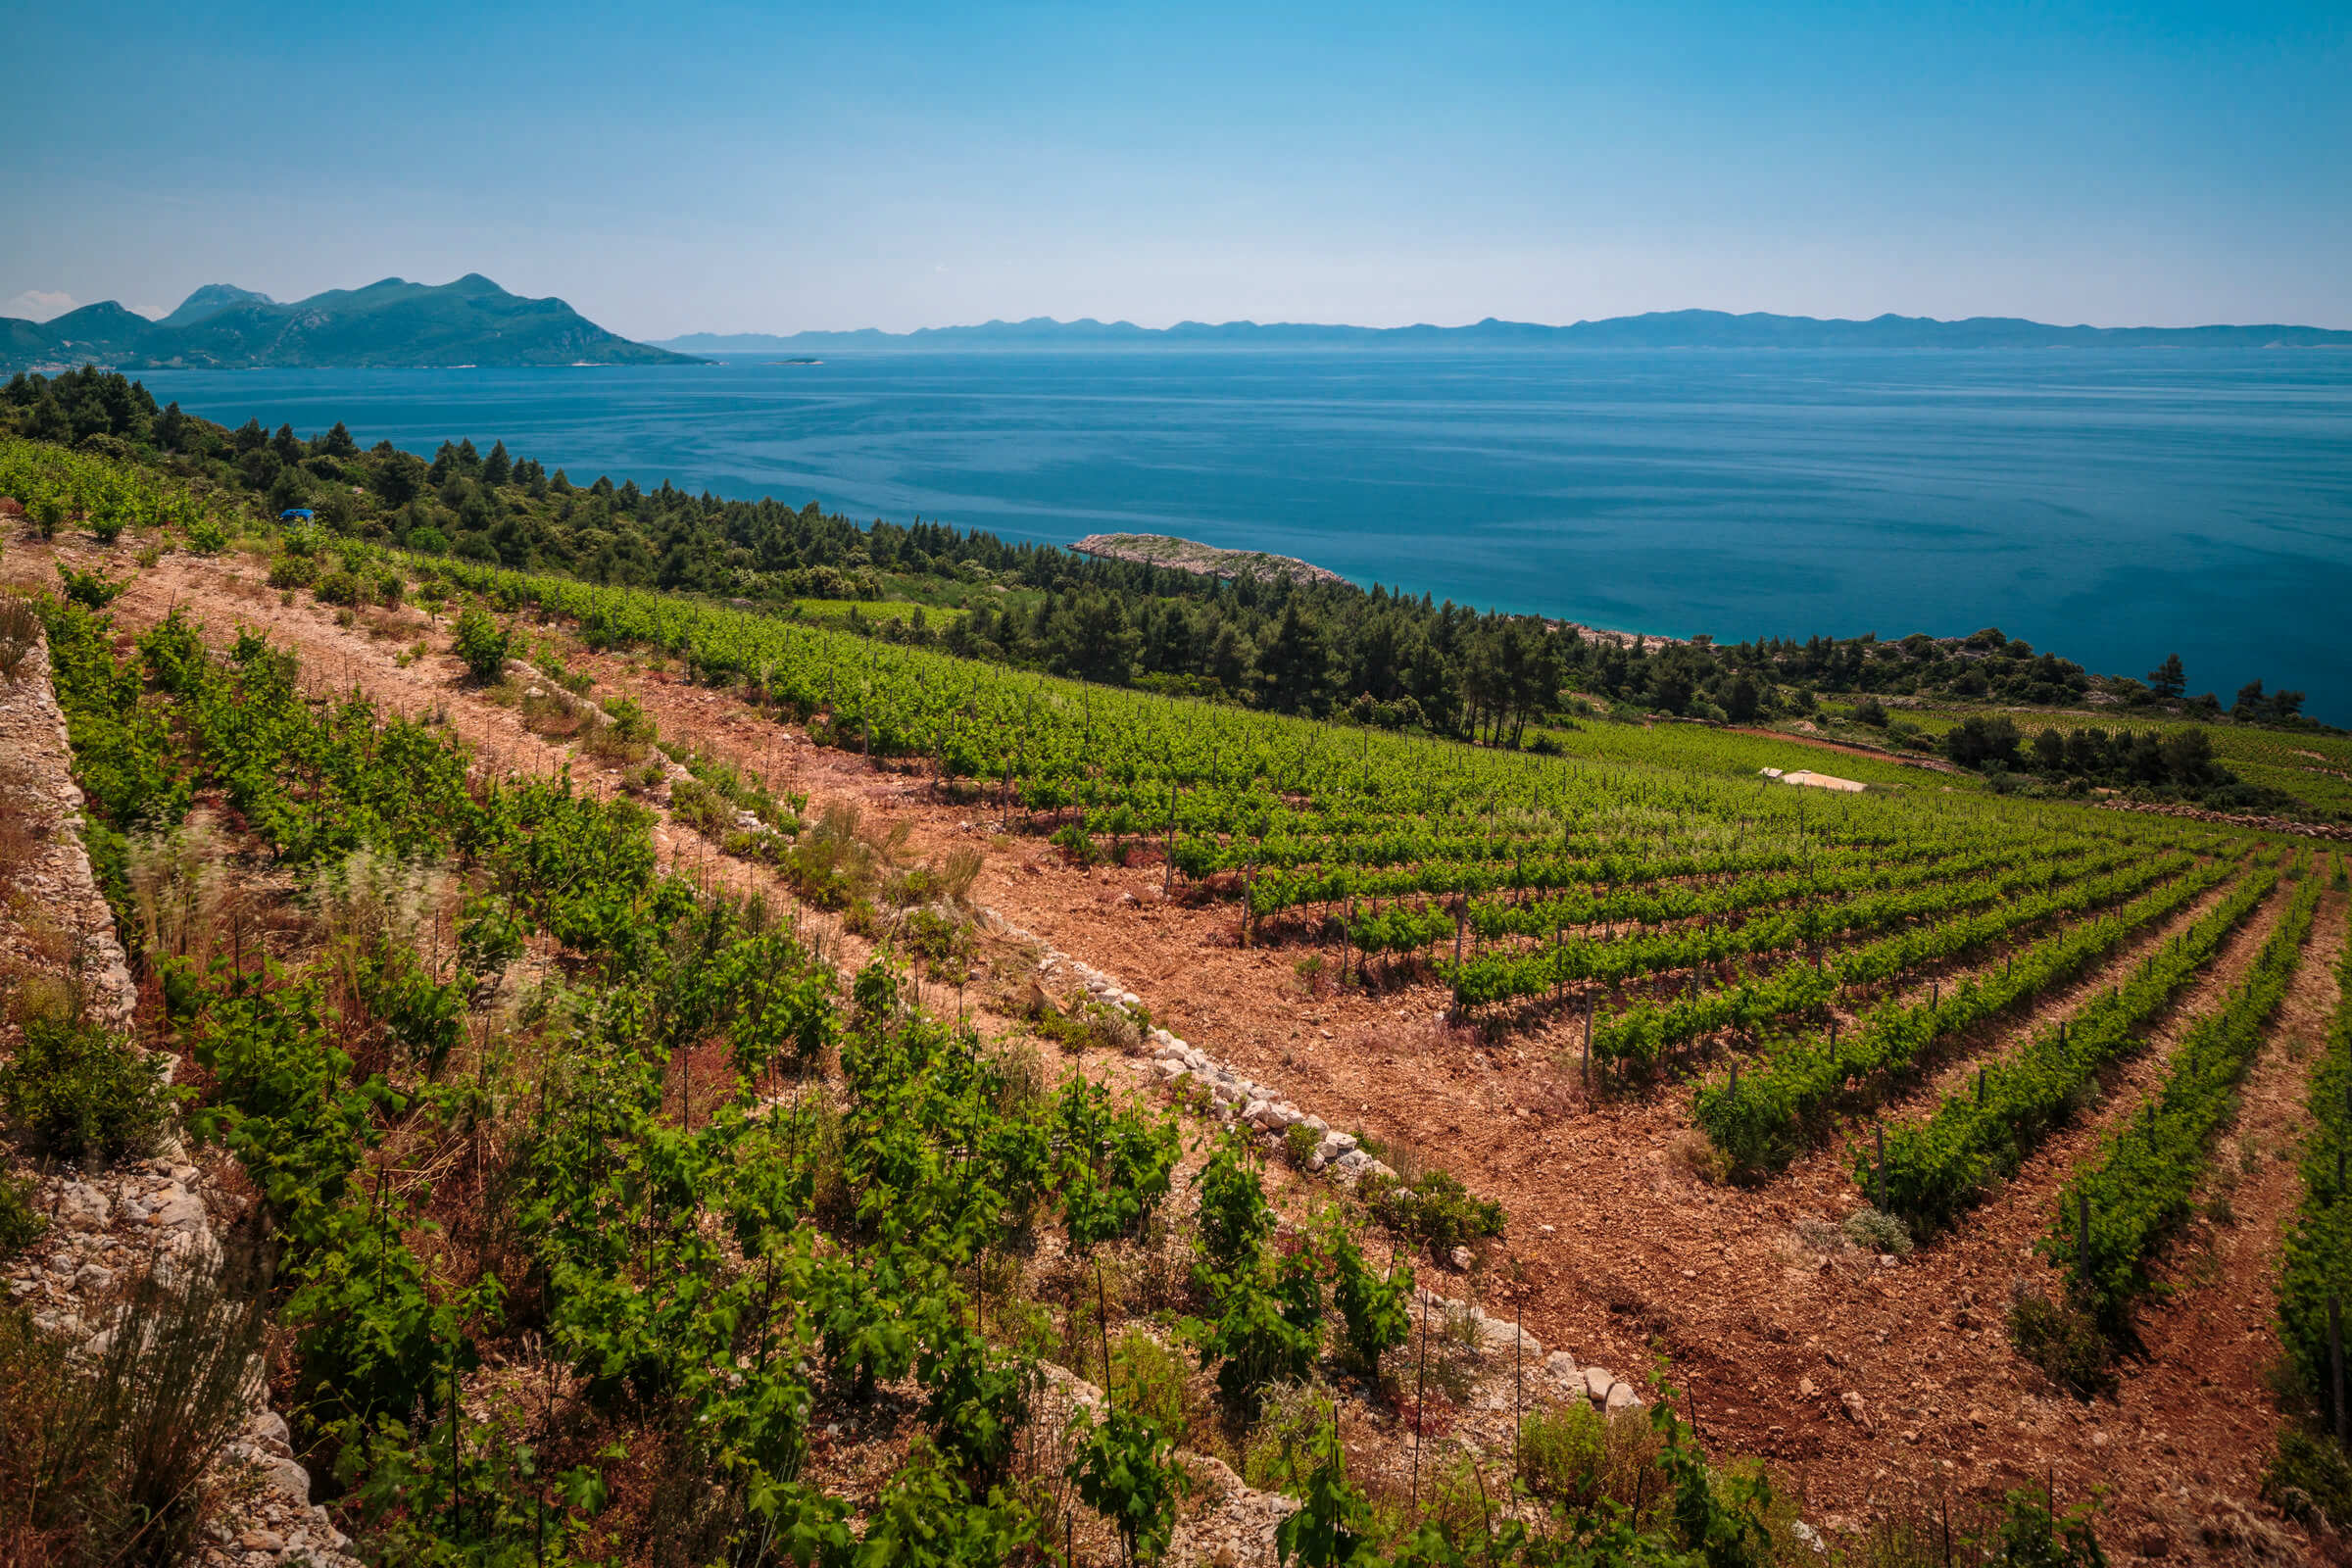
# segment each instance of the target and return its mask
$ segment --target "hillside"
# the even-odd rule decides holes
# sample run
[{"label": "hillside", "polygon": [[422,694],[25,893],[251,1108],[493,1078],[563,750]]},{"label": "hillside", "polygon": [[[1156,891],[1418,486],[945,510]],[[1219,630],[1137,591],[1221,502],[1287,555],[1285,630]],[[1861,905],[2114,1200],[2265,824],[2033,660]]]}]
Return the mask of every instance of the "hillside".
[{"label": "hillside", "polygon": [[398,368],[466,366],[684,365],[692,358],[624,339],[583,318],[561,299],[528,299],[509,293],[478,273],[431,286],[390,277],[361,289],[329,291],[288,304],[227,285],[205,285],[161,321],[150,321],[109,301],[81,308],[43,323],[0,319],[0,369],[94,363],[119,368]]},{"label": "hillside", "polygon": [[[101,1562],[135,1529],[280,1543],[281,1561],[782,1561],[786,1527],[803,1563],[1250,1563],[1340,1515],[1394,1568],[1670,1562],[1883,1564],[2114,1559],[2328,1561],[2328,1296],[2352,1290],[2336,1158],[2347,1117],[2347,876],[2328,843],[2147,810],[2222,760],[2352,764],[2343,736],[2142,708],[2138,726],[1984,699],[1869,710],[1877,643],[1814,641],[1718,667],[1708,645],[1591,649],[1501,617],[1452,622],[1414,719],[1299,698],[1307,619],[1392,640],[1424,625],[1411,599],[1005,549],[987,537],[566,481],[497,447],[417,456],[153,415],[120,377],[11,385],[6,423],[123,415],[74,448],[0,431],[0,792],[23,824],[1,863],[0,1337],[34,1371],[0,1401],[0,1489],[87,1377],[150,1402],[197,1344],[237,1388],[259,1350],[270,1408],[199,1405],[239,1433],[219,1475],[181,1459],[150,1527],[110,1514],[87,1466],[57,1528]],[[1102,649],[1134,612],[1130,660],[1234,603],[1210,642],[1266,642],[1230,695],[1071,677],[1037,648]],[[2073,678],[1988,636],[1896,649],[1883,679],[1982,691]],[[1594,697],[1744,672],[1790,730],[1761,733]],[[958,596],[956,619],[814,622],[782,595],[820,571],[874,594]],[[196,1285],[143,1299],[171,1331],[127,1334],[109,1293],[156,1234],[179,1234]],[[1895,713],[1964,760],[2011,720],[2018,770],[1911,767]],[[1491,663],[1538,650],[1566,682],[1503,722]],[[271,502],[289,472],[354,505],[281,527]],[[270,1239],[278,1284],[251,1284],[199,1240]],[[604,548],[629,528],[669,548],[631,582]],[[489,555],[448,555],[440,529],[481,509]],[[1810,764],[1864,787],[1836,796],[1775,782]],[[148,1085],[162,1054],[191,1095],[176,1110]]]},{"label": "hillside", "polygon": [[2107,328],[1994,318],[1946,320],[1886,315],[1865,320],[1686,310],[1550,325],[1491,318],[1460,326],[1416,325],[1383,328],[1336,324],[1183,321],[1161,329],[1086,319],[1065,322],[1046,318],[889,333],[870,328],[848,331],[811,330],[787,335],[697,333],[663,341],[663,347],[700,354],[786,350],[1025,348],[1079,348],[1158,345],[1288,348],[1465,347],[1793,349],[1938,348],[2352,348],[2352,331],[2281,324]]},{"label": "hillside", "polygon": [[[1116,688],[666,590],[406,552],[366,527],[279,529],[184,447],[129,459],[0,437],[0,490],[36,498],[0,566],[49,634],[0,697],[55,686],[81,798],[54,777],[0,779],[54,814],[82,798],[100,906],[74,951],[36,927],[54,893],[0,901],[24,997],[90,942],[141,1047],[179,1058],[202,1147],[121,1088],[85,1135],[68,1078],[10,1126],[24,1202],[54,1233],[1,1262],[40,1367],[110,1320],[93,1272],[168,1225],[274,1238],[287,1284],[266,1296],[270,1485],[315,1513],[270,1528],[374,1560],[584,1561],[753,1560],[786,1519],[815,1565],[924,1561],[915,1541],[976,1541],[962,1561],[1127,1562],[1135,1529],[1182,1568],[1274,1560],[1281,1518],[1347,1516],[1396,1564],[1667,1562],[1833,1560],[1926,1568],[2001,1537],[2013,1562],[2117,1559],[2324,1561],[2311,1509],[2262,1478],[2324,1475],[2328,1342],[2310,1304],[2352,1288],[2332,1153],[2344,1131],[2346,878],[2327,847],[1848,756],[1833,768],[1869,788],[1830,799],[1762,776],[1825,760],[1807,738],[1597,715],[1510,747]],[[133,1047],[42,1014],[0,1042],[10,1063],[122,1063]],[[68,1177],[29,1158],[82,1136],[101,1142]],[[947,537],[907,532],[983,594]],[[40,1381],[8,1411],[38,1431]],[[2086,1254],[2069,1216],[2095,1194]]]}]

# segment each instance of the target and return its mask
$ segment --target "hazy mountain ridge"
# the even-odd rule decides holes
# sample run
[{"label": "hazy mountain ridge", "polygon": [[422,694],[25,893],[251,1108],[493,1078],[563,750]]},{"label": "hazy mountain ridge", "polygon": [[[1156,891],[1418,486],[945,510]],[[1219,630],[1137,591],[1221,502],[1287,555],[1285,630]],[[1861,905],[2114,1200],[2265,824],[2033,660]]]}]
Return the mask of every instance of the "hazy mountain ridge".
[{"label": "hazy mountain ridge", "polygon": [[630,341],[585,319],[560,298],[530,299],[510,293],[480,274],[470,273],[445,285],[426,285],[390,277],[356,290],[331,290],[289,304],[226,284],[205,284],[161,321],[149,320],[110,301],[80,308],[43,323],[0,318],[0,369],[93,362],[117,368],[416,368],[472,365],[497,367],[695,363],[692,357]]},{"label": "hazy mountain ridge", "polygon": [[1956,320],[1884,315],[1868,320],[1684,310],[1548,325],[1493,318],[1453,327],[1425,324],[1390,328],[1306,323],[1181,322],[1163,329],[1085,318],[1066,322],[1048,318],[889,333],[873,328],[788,334],[696,333],[660,341],[660,346],[689,353],[1167,343],[1240,344],[1260,346],[1506,345],[1645,348],[1778,348],[2265,347],[2352,347],[2352,331],[2283,324],[2111,328],[2056,325],[2010,318],[1974,318]]}]

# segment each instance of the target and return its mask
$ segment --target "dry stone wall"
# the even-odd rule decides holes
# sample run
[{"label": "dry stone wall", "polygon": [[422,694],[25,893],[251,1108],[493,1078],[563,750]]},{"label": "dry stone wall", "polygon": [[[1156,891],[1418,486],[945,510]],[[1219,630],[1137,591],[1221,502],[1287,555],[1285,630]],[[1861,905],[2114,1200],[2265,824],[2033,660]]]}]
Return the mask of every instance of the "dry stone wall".
[{"label": "dry stone wall", "polygon": [[[1213,1113],[1226,1123],[1250,1125],[1269,1140],[1281,1140],[1293,1126],[1305,1125],[1319,1136],[1304,1168],[1349,1186],[1374,1174],[1395,1178],[1395,1170],[1363,1152],[1354,1136],[1333,1130],[1319,1117],[1306,1113],[1275,1088],[1252,1081],[1163,1028],[1138,1028],[1137,1070],[1154,1085],[1172,1092],[1189,1080],[1201,1086]],[[1568,1349],[1549,1350],[1517,1325],[1488,1316],[1479,1305],[1421,1287],[1414,1292],[1421,1312],[1434,1323],[1446,1314],[1472,1324],[1484,1352],[1516,1358],[1553,1381],[1561,1395],[1588,1396],[1595,1407],[1609,1413],[1642,1405],[1640,1391],[1601,1365],[1584,1365]],[[1041,981],[1083,993],[1093,1005],[1120,1010],[1141,1023],[1145,1013],[1141,998],[1111,975],[1062,952],[1048,941],[1004,920],[996,910],[982,910],[983,922],[1002,934],[1039,948],[1038,971]]]}]

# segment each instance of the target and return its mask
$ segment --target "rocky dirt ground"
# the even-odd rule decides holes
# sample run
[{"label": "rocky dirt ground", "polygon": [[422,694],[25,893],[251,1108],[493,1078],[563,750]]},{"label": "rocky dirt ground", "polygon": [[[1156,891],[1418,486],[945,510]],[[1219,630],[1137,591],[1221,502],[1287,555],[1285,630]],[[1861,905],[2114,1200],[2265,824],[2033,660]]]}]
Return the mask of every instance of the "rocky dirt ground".
[{"label": "rocky dirt ground", "polygon": [[[2301,1561],[2329,1550],[2257,1502],[2256,1478],[2278,1421],[2263,1376],[2278,1350],[2270,1301],[2281,1220],[2293,1205],[2302,1069],[2335,1001],[2331,966],[2345,937],[2345,899],[2328,896],[2287,1009],[2272,1031],[2221,1170],[2232,1218],[2201,1222],[2173,1251],[2173,1287],[2143,1315],[2143,1356],[2126,1367],[2120,1398],[2082,1404],[2011,1353],[2001,1322],[2013,1287],[2043,1275],[2031,1248],[2069,1163],[2152,1082],[2182,1022],[2237,978],[2275,919],[2281,895],[2239,933],[2147,1052],[2116,1074],[2102,1110],[2056,1139],[1956,1233],[1899,1258],[1855,1250],[1837,1223],[1860,1202],[1837,1147],[1753,1189],[1712,1184],[1691,1156],[1688,1092],[1672,1085],[1592,1098],[1562,1057],[1567,1029],[1494,1042],[1446,1024],[1444,992],[1430,983],[1339,992],[1301,979],[1297,949],[1243,948],[1232,905],[1163,900],[1161,866],[1073,868],[1039,836],[1002,831],[993,808],[939,801],[926,780],[817,746],[726,694],[688,685],[674,668],[571,649],[570,665],[641,700],[665,736],[739,761],[812,802],[855,801],[871,817],[907,823],[918,854],[976,844],[988,857],[973,896],[1004,918],[1135,992],[1159,1025],[1326,1120],[1446,1167],[1508,1210],[1508,1240],[1432,1286],[1509,1319],[1578,1368],[1596,1363],[1635,1379],[1661,1354],[1718,1454],[1764,1454],[1803,1493],[1807,1516],[1835,1532],[1925,1498],[1992,1499],[2016,1485],[2053,1486],[2062,1505],[2101,1488],[2110,1510],[2101,1534],[2119,1558]],[[117,613],[137,626],[181,604],[224,637],[243,619],[297,647],[315,668],[405,711],[439,710],[493,762],[553,770],[568,756],[459,683],[444,635],[414,610],[344,624],[308,599],[282,606],[252,560],[171,557],[142,574]],[[705,874],[742,885],[766,879],[674,822],[662,831],[665,853]],[[1982,1045],[1994,1051],[2103,988],[2102,969]],[[988,1031],[1022,1027],[988,996],[927,998],[977,1012]],[[49,573],[44,553],[20,550],[0,569],[27,581]],[[2125,950],[2117,966],[2193,916],[2193,910]],[[835,925],[828,940],[853,963],[863,948]],[[616,782],[578,760],[573,773],[594,789]],[[403,665],[398,656],[422,637],[429,651]],[[1100,1075],[1141,1065],[1087,1059]]]}]

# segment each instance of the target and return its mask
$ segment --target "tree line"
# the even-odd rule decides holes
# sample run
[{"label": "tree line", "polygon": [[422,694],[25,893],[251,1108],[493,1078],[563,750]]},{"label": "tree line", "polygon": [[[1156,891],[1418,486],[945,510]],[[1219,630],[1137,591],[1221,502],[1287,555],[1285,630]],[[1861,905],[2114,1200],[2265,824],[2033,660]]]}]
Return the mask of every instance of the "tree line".
[{"label": "tree line", "polygon": [[[52,377],[20,374],[0,392],[0,420],[28,436],[151,461],[235,495],[270,516],[308,507],[328,528],[416,550],[609,583],[695,593],[788,611],[801,600],[877,601],[911,590],[961,604],[961,613],[872,621],[873,634],[938,642],[957,654],[1094,680],[1512,745],[1525,744],[1529,726],[1598,706],[1736,724],[1814,711],[1821,696],[1855,694],[2044,706],[2076,702],[2097,689],[2128,703],[2219,717],[2217,698],[2186,699],[2177,657],[2145,682],[2089,675],[2082,665],[1988,628],[1963,638],[1772,638],[1735,644],[1593,635],[1544,617],[1488,612],[1390,588],[1254,578],[1226,581],[1138,563],[1101,560],[929,520],[858,522],[815,504],[735,500],[600,476],[584,486],[497,441],[485,454],[470,439],[443,444],[430,460],[381,441],[365,450],[343,422],[307,437],[253,420],[233,429],[157,404],[138,381],[89,368]],[[2243,722],[2297,722],[2301,693],[2266,693],[2254,682],[2230,711]]]}]

